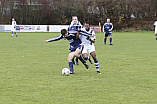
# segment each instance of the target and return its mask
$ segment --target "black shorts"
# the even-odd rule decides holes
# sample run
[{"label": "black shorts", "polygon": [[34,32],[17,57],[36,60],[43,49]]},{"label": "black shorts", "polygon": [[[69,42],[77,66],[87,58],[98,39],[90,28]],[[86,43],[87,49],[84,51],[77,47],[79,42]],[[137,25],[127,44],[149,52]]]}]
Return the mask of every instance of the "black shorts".
[{"label": "black shorts", "polygon": [[81,44],[73,48],[70,47],[70,49],[69,47],[70,53],[75,51],[77,48],[81,50],[81,54],[84,47],[85,46]]},{"label": "black shorts", "polygon": [[105,37],[112,36],[112,33],[105,33]]}]

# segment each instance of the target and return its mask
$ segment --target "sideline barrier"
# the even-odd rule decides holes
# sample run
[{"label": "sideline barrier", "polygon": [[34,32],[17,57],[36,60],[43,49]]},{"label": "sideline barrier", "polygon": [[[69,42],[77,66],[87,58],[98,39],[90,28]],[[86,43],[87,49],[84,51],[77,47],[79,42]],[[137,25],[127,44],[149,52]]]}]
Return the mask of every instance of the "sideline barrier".
[{"label": "sideline barrier", "polygon": [[[47,25],[17,25],[16,27],[16,31],[19,32],[50,32],[48,31],[47,30]],[[11,25],[4,25],[4,32],[11,32]]]},{"label": "sideline barrier", "polygon": [[69,25],[49,25],[49,32],[60,32],[62,28],[63,29],[68,29]]},{"label": "sideline barrier", "polygon": [[[68,29],[69,25],[17,25],[16,27],[16,31],[19,32],[60,32],[62,28],[63,29]],[[0,32],[11,32],[11,25],[0,25]],[[91,30],[92,29],[96,32],[100,32],[100,27],[98,26],[91,26]]]},{"label": "sideline barrier", "polygon": [[4,25],[0,25],[0,32],[4,32]]}]

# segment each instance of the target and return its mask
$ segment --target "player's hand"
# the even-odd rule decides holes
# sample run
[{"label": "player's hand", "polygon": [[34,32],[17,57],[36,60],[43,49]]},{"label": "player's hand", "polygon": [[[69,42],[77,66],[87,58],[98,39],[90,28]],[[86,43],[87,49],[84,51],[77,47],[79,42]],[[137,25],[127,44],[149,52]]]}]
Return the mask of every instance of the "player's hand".
[{"label": "player's hand", "polygon": [[78,32],[81,32],[81,28],[79,26],[78,28]]},{"label": "player's hand", "polygon": [[90,40],[90,37],[88,35],[86,39],[89,40]]},{"label": "player's hand", "polygon": [[47,42],[49,41],[45,40],[44,39],[45,43],[49,43]]}]

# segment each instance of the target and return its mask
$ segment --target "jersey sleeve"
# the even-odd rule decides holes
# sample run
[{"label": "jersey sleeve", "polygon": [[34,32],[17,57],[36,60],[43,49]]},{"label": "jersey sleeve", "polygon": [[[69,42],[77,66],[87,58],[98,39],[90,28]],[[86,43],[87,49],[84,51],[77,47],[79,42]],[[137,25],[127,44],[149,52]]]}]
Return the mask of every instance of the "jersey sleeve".
[{"label": "jersey sleeve", "polygon": [[93,30],[91,40],[95,40],[96,38],[95,32]]},{"label": "jersey sleeve", "polygon": [[60,40],[64,38],[61,34],[60,36],[58,36],[54,38],[47,40],[47,42],[59,41]]},{"label": "jersey sleeve", "polygon": [[111,22],[111,29],[110,29],[112,32],[113,28],[113,24]]},{"label": "jersey sleeve", "polygon": [[[85,28],[81,28],[80,33],[80,34],[85,36],[92,37],[92,32],[90,33],[85,30]],[[93,31],[93,30],[92,29],[92,31]]]},{"label": "jersey sleeve", "polygon": [[156,26],[157,26],[157,21],[153,24]]},{"label": "jersey sleeve", "polygon": [[106,24],[104,24],[103,28],[104,26],[104,32],[106,28]]},{"label": "jersey sleeve", "polygon": [[83,28],[82,24],[78,21],[78,25],[82,28]]}]

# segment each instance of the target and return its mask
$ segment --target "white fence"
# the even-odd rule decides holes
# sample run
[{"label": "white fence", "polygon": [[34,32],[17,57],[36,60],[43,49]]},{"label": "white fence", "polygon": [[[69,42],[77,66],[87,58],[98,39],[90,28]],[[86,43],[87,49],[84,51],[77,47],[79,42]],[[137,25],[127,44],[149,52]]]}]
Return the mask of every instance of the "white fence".
[{"label": "white fence", "polygon": [[[68,26],[70,25],[17,25],[16,27],[16,31],[19,32],[60,32],[62,28],[63,29],[68,29]],[[0,32],[11,32],[11,25],[0,25]],[[100,32],[100,27],[98,26],[91,26],[92,29],[96,32]]]}]

